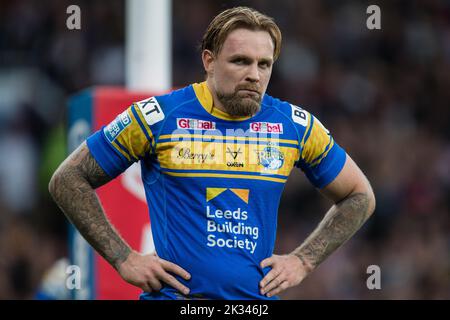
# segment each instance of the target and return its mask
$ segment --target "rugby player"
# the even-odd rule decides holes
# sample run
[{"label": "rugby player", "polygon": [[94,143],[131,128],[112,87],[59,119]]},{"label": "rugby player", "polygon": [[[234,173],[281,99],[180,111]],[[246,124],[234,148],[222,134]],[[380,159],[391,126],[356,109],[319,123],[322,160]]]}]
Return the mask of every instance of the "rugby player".
[{"label": "rugby player", "polygon": [[[368,180],[348,154],[341,148],[321,122],[302,107],[273,97],[266,93],[274,64],[281,51],[281,33],[273,19],[251,8],[237,7],[222,12],[213,19],[203,36],[201,56],[207,79],[163,95],[150,97],[129,106],[113,121],[92,135],[61,164],[52,177],[49,189],[58,205],[89,243],[114,267],[124,280],[142,289],[141,299],[275,299],[280,292],[298,284],[357,231],[374,211],[375,198]],[[152,255],[142,255],[131,248],[108,221],[94,190],[115,178],[136,161],[140,161],[156,252]],[[277,223],[277,213],[282,192],[289,175],[293,168],[300,169],[319,192],[334,203],[315,230],[292,252],[281,255],[273,254]]]}]

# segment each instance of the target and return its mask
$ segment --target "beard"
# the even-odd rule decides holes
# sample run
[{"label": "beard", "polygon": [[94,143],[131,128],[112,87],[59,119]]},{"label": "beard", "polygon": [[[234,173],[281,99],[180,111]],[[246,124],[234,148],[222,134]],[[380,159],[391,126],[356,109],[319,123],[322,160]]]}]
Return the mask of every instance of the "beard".
[{"label": "beard", "polygon": [[[260,109],[261,105],[261,95],[258,89],[253,86],[238,86],[233,93],[227,93],[216,91],[217,98],[221,103],[225,109],[228,114],[233,117],[243,117],[252,116],[256,114]],[[252,90],[258,91],[258,94],[251,94],[238,91],[243,89]]]}]

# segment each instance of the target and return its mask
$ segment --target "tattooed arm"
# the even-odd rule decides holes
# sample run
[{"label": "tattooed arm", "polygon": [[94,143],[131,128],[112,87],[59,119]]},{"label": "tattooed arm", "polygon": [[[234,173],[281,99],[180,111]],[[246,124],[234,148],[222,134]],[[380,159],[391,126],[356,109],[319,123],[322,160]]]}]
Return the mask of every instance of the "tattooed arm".
[{"label": "tattooed arm", "polygon": [[320,192],[325,196],[335,202],[317,227],[301,245],[290,254],[281,256],[275,255],[262,261],[261,267],[271,266],[272,270],[263,278],[260,284],[262,294],[273,296],[290,287],[297,285],[325,259],[356,233],[375,210],[375,197],[367,179],[351,158],[347,154],[347,159],[343,169],[336,179]]},{"label": "tattooed arm", "polygon": [[333,206],[327,213],[319,225],[309,237],[305,241],[302,245],[293,252],[302,262],[307,267],[311,270],[315,268],[333,252],[349,239],[363,224],[374,210],[368,208],[372,205],[373,201],[368,193],[353,193]]},{"label": "tattooed arm", "polygon": [[49,191],[60,208],[83,236],[95,249],[101,255],[115,268],[122,262],[126,260],[131,251],[130,248],[120,236],[108,220],[94,189],[112,180],[102,169],[91,155],[85,142],[81,146],[70,155],[59,167],[54,174],[49,185]]},{"label": "tattooed arm", "polygon": [[148,292],[159,291],[162,287],[161,281],[166,283],[186,294],[190,291],[166,271],[173,272],[188,280],[189,274],[180,267],[168,261],[161,259],[155,255],[141,255],[137,252],[132,250],[128,244],[122,239],[107,218],[94,189],[105,184],[111,180],[92,156],[84,141],[59,167],[53,175],[49,185],[49,191],[55,201],[68,218],[96,251],[102,256],[117,270],[124,280]]}]

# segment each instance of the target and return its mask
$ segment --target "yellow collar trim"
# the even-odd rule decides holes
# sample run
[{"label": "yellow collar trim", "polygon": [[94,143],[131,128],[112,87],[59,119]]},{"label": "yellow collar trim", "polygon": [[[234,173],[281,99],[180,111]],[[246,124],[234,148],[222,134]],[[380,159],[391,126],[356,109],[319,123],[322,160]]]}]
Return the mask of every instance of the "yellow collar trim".
[{"label": "yellow collar trim", "polygon": [[220,119],[232,121],[241,121],[246,120],[251,118],[250,116],[246,117],[233,117],[221,110],[214,106],[213,102],[213,98],[211,93],[207,85],[206,81],[199,83],[194,83],[193,88],[197,98],[202,106],[207,112],[216,117]]}]

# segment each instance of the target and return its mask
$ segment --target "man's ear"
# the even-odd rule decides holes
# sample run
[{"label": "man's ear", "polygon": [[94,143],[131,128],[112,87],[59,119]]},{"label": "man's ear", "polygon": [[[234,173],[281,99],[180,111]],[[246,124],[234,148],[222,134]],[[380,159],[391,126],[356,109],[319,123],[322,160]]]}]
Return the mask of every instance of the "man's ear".
[{"label": "man's ear", "polygon": [[213,53],[209,50],[204,50],[202,53],[202,59],[204,68],[206,73],[209,75],[214,73],[214,66],[215,58]]}]

